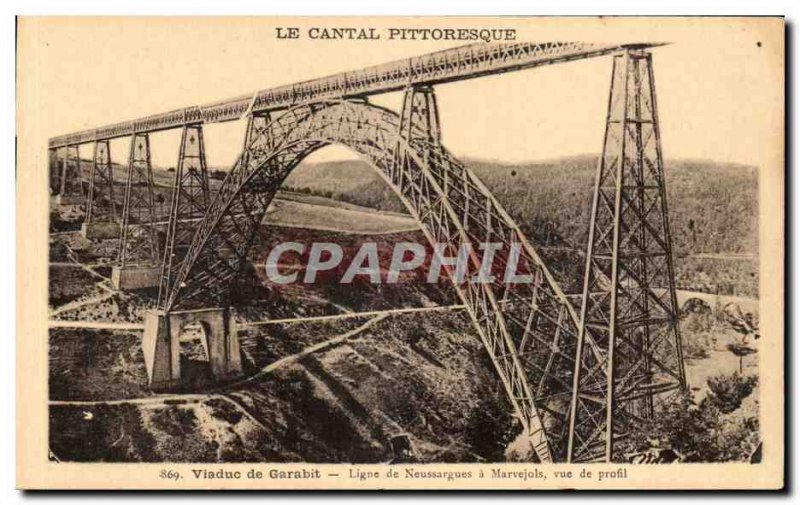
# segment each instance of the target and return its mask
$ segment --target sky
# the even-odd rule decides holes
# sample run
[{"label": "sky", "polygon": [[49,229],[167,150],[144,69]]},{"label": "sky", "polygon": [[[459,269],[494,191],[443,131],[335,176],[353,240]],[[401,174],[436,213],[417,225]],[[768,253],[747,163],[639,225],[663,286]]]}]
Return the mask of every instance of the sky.
[{"label": "sky", "polygon": [[[23,29],[37,30],[39,43],[34,51],[39,128],[44,143],[48,137],[196,104],[207,103],[289,83],[456,46],[460,42],[277,40],[275,34],[277,27],[298,26],[303,34],[311,26],[376,27],[380,31],[392,26],[471,26],[516,28],[520,40],[666,41],[672,44],[654,50],[654,66],[664,152],[667,158],[700,158],[759,165],[773,153],[776,134],[782,135],[783,71],[775,62],[783,56],[783,34],[775,31],[775,21],[714,18],[697,19],[663,18],[654,20],[571,18],[505,18],[393,19],[342,18],[319,20],[284,18],[125,18],[42,18],[22,21]],[[444,143],[457,157],[521,162],[600,152],[611,69],[611,57],[602,57],[436,86]],[[206,152],[210,166],[231,167],[241,148],[245,122],[241,121],[205,126]],[[174,166],[178,157],[179,130],[151,135],[152,159],[157,166]],[[314,156],[317,161],[355,157],[345,148],[327,148]],[[402,96],[396,93],[371,98],[374,103],[399,111]],[[112,142],[112,156],[117,163],[127,161],[127,139]],[[81,155],[91,157],[91,146],[84,146]]]}]

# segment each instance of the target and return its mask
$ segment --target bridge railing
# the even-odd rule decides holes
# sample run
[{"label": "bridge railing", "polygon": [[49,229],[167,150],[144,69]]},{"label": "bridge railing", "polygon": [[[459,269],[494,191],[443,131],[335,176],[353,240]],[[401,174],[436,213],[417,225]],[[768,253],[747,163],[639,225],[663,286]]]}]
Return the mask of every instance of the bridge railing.
[{"label": "bridge railing", "polygon": [[225,122],[239,119],[251,110],[258,112],[287,108],[292,106],[340,98],[392,92],[413,84],[437,84],[551,64],[606,55],[632,47],[651,47],[658,44],[602,44],[583,42],[556,42],[538,43],[521,42],[517,43],[479,43],[458,47],[293,84],[260,91],[256,93],[210,104],[183,108],[142,118],[50,138],[49,145],[50,149],[127,136],[136,133],[152,132],[181,127],[188,124]]}]

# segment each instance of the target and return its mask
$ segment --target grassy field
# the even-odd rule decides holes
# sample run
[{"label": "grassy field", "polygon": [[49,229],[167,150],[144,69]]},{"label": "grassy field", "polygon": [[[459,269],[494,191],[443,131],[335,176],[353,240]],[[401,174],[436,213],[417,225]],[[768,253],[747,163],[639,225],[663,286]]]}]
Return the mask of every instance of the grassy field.
[{"label": "grassy field", "polygon": [[[283,193],[274,200],[264,222],[271,225],[345,232],[363,234],[394,233],[419,229],[417,223],[408,216],[381,213],[367,208],[350,205],[346,208],[336,207],[336,201],[324,198],[288,193]],[[314,200],[309,202],[303,200]]]}]

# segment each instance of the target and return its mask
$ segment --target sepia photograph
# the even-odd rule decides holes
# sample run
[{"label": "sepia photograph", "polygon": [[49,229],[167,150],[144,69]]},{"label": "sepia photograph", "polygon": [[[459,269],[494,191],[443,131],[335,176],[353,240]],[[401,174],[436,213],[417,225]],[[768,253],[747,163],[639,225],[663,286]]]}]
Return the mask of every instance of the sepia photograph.
[{"label": "sepia photograph", "polygon": [[18,21],[18,104],[32,115],[18,118],[19,143],[17,203],[30,249],[16,252],[34,273],[27,284],[25,354],[32,366],[16,373],[32,382],[25,408],[37,420],[18,425],[24,487],[384,489],[445,488],[780,488],[783,484],[783,333],[784,23],[782,18],[400,18],[273,18],[21,17]]}]

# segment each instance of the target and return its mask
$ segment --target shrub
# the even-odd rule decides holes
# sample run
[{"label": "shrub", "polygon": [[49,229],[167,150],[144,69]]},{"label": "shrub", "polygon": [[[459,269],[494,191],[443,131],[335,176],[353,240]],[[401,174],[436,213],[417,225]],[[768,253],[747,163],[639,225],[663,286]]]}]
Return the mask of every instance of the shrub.
[{"label": "shrub", "polygon": [[509,411],[509,406],[499,394],[495,394],[483,398],[474,409],[470,411],[467,420],[465,438],[472,451],[489,462],[496,462],[505,461],[505,448],[514,439],[516,423]]},{"label": "shrub", "polygon": [[710,377],[707,382],[710,392],[708,400],[716,406],[721,412],[726,413],[732,412],[740,407],[743,400],[751,394],[758,381],[757,376],[742,376],[735,372],[729,375],[725,374]]},{"label": "shrub", "polygon": [[655,447],[663,449],[668,448],[672,449],[684,457],[686,462],[707,462],[748,461],[760,441],[758,415],[740,410],[726,414],[712,401],[704,401],[698,406],[693,401],[690,394],[686,393],[663,407],[657,412],[653,419],[636,426],[630,433],[628,437],[615,446],[615,460],[622,461],[626,459],[626,454],[649,450]]},{"label": "shrub", "polygon": [[209,173],[209,178],[212,179],[219,180],[221,181],[225,179],[227,175],[227,172],[223,170],[210,170]]}]

